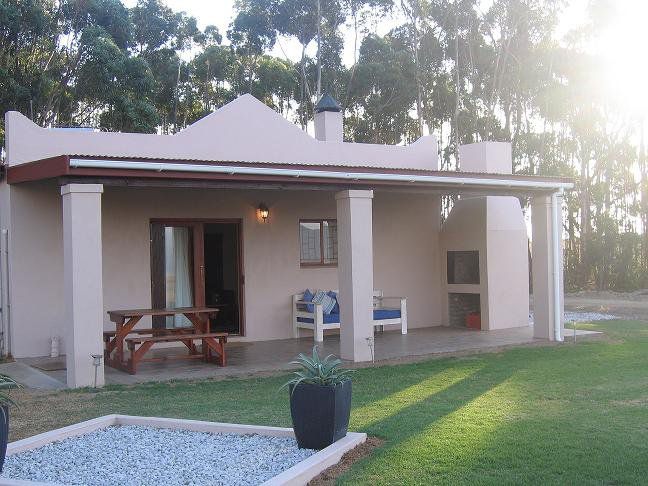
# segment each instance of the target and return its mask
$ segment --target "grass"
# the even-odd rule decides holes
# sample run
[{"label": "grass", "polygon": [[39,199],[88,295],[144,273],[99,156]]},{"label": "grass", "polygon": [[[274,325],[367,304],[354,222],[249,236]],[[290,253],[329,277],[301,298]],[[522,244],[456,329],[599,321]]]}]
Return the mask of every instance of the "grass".
[{"label": "grass", "polygon": [[[608,339],[580,343],[576,346],[523,347],[496,353],[363,369],[354,374],[354,392],[351,428],[385,439],[383,446],[357,463],[339,481],[343,484],[644,484],[648,468],[648,322],[612,321],[578,326],[582,329],[605,330]],[[216,421],[290,426],[287,391],[276,392],[286,380],[285,376],[221,381],[203,381],[111,387],[97,393],[79,391],[35,395],[20,391],[24,405],[12,414],[13,439],[108,413],[115,413],[192,418]]]}]

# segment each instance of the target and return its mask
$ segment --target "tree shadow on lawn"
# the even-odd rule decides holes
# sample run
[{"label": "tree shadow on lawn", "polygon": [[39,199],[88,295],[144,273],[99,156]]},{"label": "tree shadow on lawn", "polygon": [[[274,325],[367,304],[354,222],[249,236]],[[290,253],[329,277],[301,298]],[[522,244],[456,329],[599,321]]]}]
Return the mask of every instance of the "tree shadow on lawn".
[{"label": "tree shadow on lawn", "polygon": [[[359,462],[348,477],[350,483],[363,482],[372,482],[402,484],[415,480],[407,474],[422,469],[427,471],[430,466],[430,459],[434,454],[429,442],[419,440],[435,429],[438,434],[454,423],[464,427],[462,437],[470,436],[474,442],[481,440],[484,433],[496,422],[496,418],[491,416],[474,419],[473,413],[467,411],[467,407],[489,406],[483,397],[504,384],[512,374],[513,370],[500,364],[496,358],[484,365],[477,363],[472,367],[467,366],[465,375],[446,386],[425,395],[416,396],[412,404],[404,400],[386,416],[375,409],[372,414],[380,416],[379,420],[362,416],[357,420],[367,422],[366,432],[386,440],[385,446],[378,450],[370,457]],[[450,447],[454,443],[452,434],[447,434],[445,438],[439,442],[439,446]],[[495,394],[486,401],[494,399],[499,400],[499,404],[509,409],[510,405]],[[418,480],[425,482],[425,478],[418,476]]]},{"label": "tree shadow on lawn", "polygon": [[[648,452],[645,407],[641,407],[641,396],[646,395],[646,375],[641,372],[648,368],[647,345],[634,343],[626,345],[596,343],[550,348],[522,348],[491,355],[483,355],[474,363],[473,370],[454,382],[428,394],[414,394],[413,403],[408,403],[402,395],[400,404],[383,413],[366,404],[356,412],[371,415],[356,418],[354,423],[367,424],[361,429],[386,440],[385,446],[358,463],[342,480],[351,484],[365,483],[402,484],[440,482],[501,483],[548,483],[617,481],[638,482],[648,474],[648,467],[642,459]],[[623,404],[631,410],[622,410],[612,401],[621,395],[638,398]],[[624,451],[624,439],[635,445],[631,451]]]}]

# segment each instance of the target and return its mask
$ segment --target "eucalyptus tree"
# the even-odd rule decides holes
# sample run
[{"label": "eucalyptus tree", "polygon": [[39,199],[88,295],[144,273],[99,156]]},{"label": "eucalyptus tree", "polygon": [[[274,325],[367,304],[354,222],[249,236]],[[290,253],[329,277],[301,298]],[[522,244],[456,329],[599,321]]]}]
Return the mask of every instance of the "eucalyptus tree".
[{"label": "eucalyptus tree", "polygon": [[370,35],[365,38],[360,48],[360,54],[354,83],[351,92],[351,102],[348,107],[348,137],[358,142],[396,144],[416,139],[418,134],[417,121],[408,114],[415,101],[416,95],[415,67],[408,44],[407,34],[401,30],[397,30],[384,37]]},{"label": "eucalyptus tree", "polygon": [[274,24],[276,7],[276,2],[272,0],[236,0],[235,7],[237,14],[229,28],[227,35],[236,54],[236,78],[231,80],[237,90],[250,92],[255,82],[255,74],[264,53],[272,48],[276,42],[277,32]]}]

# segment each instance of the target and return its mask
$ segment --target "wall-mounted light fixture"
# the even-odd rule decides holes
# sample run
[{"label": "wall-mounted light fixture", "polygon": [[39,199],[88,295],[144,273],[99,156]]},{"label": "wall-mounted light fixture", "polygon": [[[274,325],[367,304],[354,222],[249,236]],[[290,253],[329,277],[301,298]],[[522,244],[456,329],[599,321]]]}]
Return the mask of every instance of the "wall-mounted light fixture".
[{"label": "wall-mounted light fixture", "polygon": [[267,206],[263,203],[261,203],[258,208],[259,215],[263,222],[267,222],[267,220],[269,216],[269,210]]}]

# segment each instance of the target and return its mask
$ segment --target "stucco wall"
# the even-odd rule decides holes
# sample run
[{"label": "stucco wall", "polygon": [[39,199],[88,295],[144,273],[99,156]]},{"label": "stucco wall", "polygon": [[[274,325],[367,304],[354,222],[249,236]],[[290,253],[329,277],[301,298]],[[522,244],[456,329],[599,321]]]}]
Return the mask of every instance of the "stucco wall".
[{"label": "stucco wall", "polygon": [[[34,183],[17,186],[4,186],[10,193],[10,216],[11,220],[9,248],[10,263],[11,333],[11,352],[15,357],[49,355],[51,335],[64,336],[63,253],[62,218],[62,205],[59,187],[54,184]],[[8,221],[6,215],[1,226],[7,225]]]},{"label": "stucco wall", "polygon": [[[149,223],[151,218],[234,218],[243,220],[243,256],[245,271],[245,304],[246,340],[291,338],[290,295],[306,288],[337,288],[337,268],[300,268],[298,220],[302,218],[336,218],[336,207],[333,192],[200,190],[192,189],[142,189],[106,187],[102,200],[104,305],[106,309],[150,306],[150,238]],[[63,267],[61,197],[56,184],[26,184],[12,187],[12,301],[13,353],[18,357],[49,354],[49,340],[52,335],[64,336],[62,281]],[[374,200],[374,229],[375,287],[384,290],[386,295],[405,295],[408,299],[408,317],[411,328],[441,324],[441,313],[439,305],[438,197],[378,192]],[[270,207],[270,217],[267,223],[257,221],[256,208],[261,201]],[[114,328],[106,316],[105,329]]]},{"label": "stucco wall", "polygon": [[374,287],[384,291],[384,296],[402,296],[407,297],[408,327],[412,328],[442,325],[439,239],[440,217],[439,197],[435,196],[397,193],[385,193],[377,192],[374,197],[373,216],[374,262]]},{"label": "stucco wall", "polygon": [[519,200],[514,197],[488,197],[488,273],[489,329],[499,329],[529,326],[529,267],[527,230]]}]

